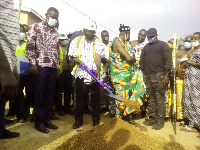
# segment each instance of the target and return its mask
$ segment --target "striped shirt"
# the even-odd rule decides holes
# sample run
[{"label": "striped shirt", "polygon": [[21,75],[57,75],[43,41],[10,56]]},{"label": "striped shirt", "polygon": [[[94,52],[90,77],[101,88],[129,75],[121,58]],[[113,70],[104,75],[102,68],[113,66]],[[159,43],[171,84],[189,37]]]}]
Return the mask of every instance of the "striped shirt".
[{"label": "striped shirt", "polygon": [[17,19],[16,13],[14,9],[14,0],[0,0],[0,44],[2,47],[5,54],[10,65],[11,70],[13,71],[14,66],[16,66],[16,54],[15,56],[16,47],[18,44],[20,31],[18,17]]}]

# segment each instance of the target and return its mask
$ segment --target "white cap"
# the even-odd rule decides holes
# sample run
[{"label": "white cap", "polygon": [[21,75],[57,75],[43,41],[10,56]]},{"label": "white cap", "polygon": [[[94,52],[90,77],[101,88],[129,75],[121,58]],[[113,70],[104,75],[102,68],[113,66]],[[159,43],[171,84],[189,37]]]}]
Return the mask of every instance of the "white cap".
[{"label": "white cap", "polygon": [[90,22],[90,24],[89,22],[87,26],[86,24],[86,27],[83,29],[91,30],[95,30],[96,31],[97,30],[97,26],[94,22]]},{"label": "white cap", "polygon": [[59,39],[62,40],[67,39],[67,34],[65,33],[60,33],[59,35]]}]

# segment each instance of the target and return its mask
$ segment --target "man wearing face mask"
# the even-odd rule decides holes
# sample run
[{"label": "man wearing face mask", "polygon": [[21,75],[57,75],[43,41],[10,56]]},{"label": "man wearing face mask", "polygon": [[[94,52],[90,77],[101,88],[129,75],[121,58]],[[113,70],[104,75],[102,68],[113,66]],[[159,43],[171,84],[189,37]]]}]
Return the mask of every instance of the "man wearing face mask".
[{"label": "man wearing face mask", "polygon": [[[130,37],[130,28],[129,26],[125,26],[121,24],[119,29],[120,33],[118,38],[117,36],[111,43],[110,48],[110,53],[109,57],[110,63],[109,62],[110,68],[110,75],[111,85],[114,93],[118,94],[128,100],[134,101],[133,102],[133,103],[137,103],[137,102],[142,94],[143,95],[145,91],[143,83],[141,79],[141,77],[138,70],[135,66],[134,63],[136,62],[135,55],[133,49],[130,45],[129,43]],[[130,108],[124,103],[120,101],[117,101],[113,99],[110,99],[110,115],[112,116],[123,117],[128,115],[131,117],[129,114],[133,113],[135,110]],[[128,120],[131,121],[133,120]]]},{"label": "man wearing face mask", "polygon": [[[95,76],[99,78],[102,81],[105,76],[105,75],[104,71],[100,76],[101,68],[101,57],[104,57],[104,46],[101,41],[100,39],[99,39],[95,36],[96,32],[96,24],[91,22],[88,26],[83,29],[84,36],[79,36],[77,37],[71,42],[69,50],[69,55],[72,59],[72,60],[78,64],[82,64],[83,66],[87,66],[90,70],[94,70],[95,72]],[[100,118],[100,87],[99,83],[94,81],[93,77],[84,70],[78,66],[74,66],[77,68],[72,70],[76,81],[76,102],[75,119],[76,121],[74,125],[73,124],[73,129],[76,129],[83,125],[83,121],[84,99],[88,93],[88,91],[90,92],[92,105],[92,113],[93,126],[95,126],[99,124]]]},{"label": "man wearing face mask", "polygon": [[[107,83],[108,81],[108,75],[109,59],[109,32],[107,30],[103,30],[101,33],[101,37],[102,41],[105,46],[104,50],[105,54],[105,56],[103,59],[102,57],[103,69],[107,76],[103,79],[103,83]],[[107,98],[109,97],[105,96],[105,91],[103,87],[100,87],[100,107],[101,111],[102,111],[108,107],[107,100]]]},{"label": "man wearing face mask", "polygon": [[185,68],[183,68],[182,69],[181,64],[178,60],[182,58],[188,58],[188,54],[191,52],[192,46],[190,42],[192,36],[190,35],[186,37],[184,41],[184,45],[180,45],[178,48],[178,52],[176,54],[176,69],[177,75],[176,80],[177,86],[176,84],[177,98],[177,119],[184,119],[185,117],[183,112],[184,112],[182,104],[182,96],[183,86],[184,80]]},{"label": "man wearing face mask", "polygon": [[186,66],[186,70],[184,78],[184,80],[183,95],[182,100],[184,107],[184,111],[186,116],[190,122],[189,121],[189,126],[186,126],[186,129],[191,130],[192,128],[196,128],[200,133],[200,75],[199,77],[200,71],[200,32],[195,32],[192,37],[191,42],[193,48],[194,46],[194,48],[191,52],[189,57],[187,61],[183,62]]},{"label": "man wearing face mask", "polygon": [[[25,39],[25,29],[23,25],[21,23],[20,26],[20,30],[19,41],[19,45],[17,45],[16,52],[16,57],[18,54],[26,57],[26,52],[25,52],[27,41]],[[18,95],[17,97],[19,97],[19,95],[21,96],[20,100],[19,98],[17,98],[15,101],[9,103],[9,111],[7,115],[8,116],[14,116],[17,112],[18,110],[18,113],[20,109],[20,112],[22,108],[19,106],[22,106],[22,95],[20,95],[22,93],[23,95],[23,88],[21,92],[21,88],[20,91],[18,86]],[[16,102],[18,99],[19,101],[16,104]],[[19,118],[19,116],[16,118],[22,119],[21,118],[21,117]],[[21,81],[23,80],[20,77]],[[20,83],[20,80],[19,81]]]},{"label": "man wearing face mask", "polygon": [[[59,38],[60,44],[60,49],[62,50],[63,54],[63,58],[61,74],[59,75],[60,81],[61,79],[60,83],[64,90],[64,107],[63,109],[62,102],[62,97],[58,95],[61,95],[59,94],[57,95],[57,99],[55,105],[56,103],[56,108],[60,116],[64,116],[66,112],[67,115],[67,113],[72,115],[73,113],[73,111],[70,106],[71,98],[71,93],[73,77],[71,74],[71,72],[73,68],[73,63],[71,62],[68,63],[67,60],[67,49],[68,43],[69,41],[67,39],[68,35],[66,34],[60,34]],[[58,84],[57,86],[59,86]]]},{"label": "man wearing face mask", "polygon": [[38,23],[33,24],[29,29],[28,36],[28,41],[26,49],[27,56],[29,60],[30,64],[30,68],[29,73],[34,76],[34,94],[35,116],[35,126],[36,130],[44,133],[48,133],[50,131],[46,128],[53,129],[58,129],[58,127],[54,125],[50,122],[50,117],[52,110],[55,98],[55,91],[57,74],[59,74],[60,70],[60,60],[59,39],[59,35],[57,31],[57,27],[56,26],[58,22],[59,13],[57,9],[51,6],[47,11],[46,16],[46,20]]},{"label": "man wearing face mask", "polygon": [[24,24],[23,25],[25,29],[26,41],[27,39],[29,27],[28,25]]},{"label": "man wearing face mask", "polygon": [[171,73],[172,63],[172,53],[168,45],[164,42],[157,39],[157,30],[154,28],[150,28],[147,32],[147,36],[149,44],[146,45],[143,49],[140,58],[140,68],[143,73],[143,77],[146,88],[146,92],[150,97],[148,101],[148,113],[149,119],[144,120],[144,124],[148,126],[152,126],[154,130],[159,130],[164,127],[164,121],[166,112],[165,97],[165,87],[169,82],[169,74]]},{"label": "man wearing face mask", "polygon": [[176,68],[181,78],[184,78],[185,69],[183,68],[182,67],[180,63],[179,64],[178,59],[184,58],[188,58],[189,54],[190,54],[192,49],[193,49],[192,45],[190,41],[191,41],[192,35],[190,35],[186,37],[184,41],[183,45],[179,46],[178,51],[176,55]]},{"label": "man wearing face mask", "polygon": [[[20,70],[19,75],[20,73],[20,79],[18,85],[18,94],[15,100],[15,109],[17,113],[17,121],[20,122],[24,122],[22,123],[29,121],[30,109],[30,104],[33,103],[33,77],[28,75],[27,74],[26,70],[22,71],[21,67],[22,68],[29,64],[25,64],[25,66],[23,66],[23,63],[18,63],[17,66],[18,70]],[[26,41],[25,29],[24,26],[20,24],[20,35],[19,44],[16,49],[16,52],[17,60],[21,62],[22,61],[20,59],[22,55],[24,58],[27,57],[26,52],[27,39]],[[26,99],[24,100],[23,101],[24,96],[23,89],[25,88],[26,95]],[[23,105],[23,109],[22,107]]]}]

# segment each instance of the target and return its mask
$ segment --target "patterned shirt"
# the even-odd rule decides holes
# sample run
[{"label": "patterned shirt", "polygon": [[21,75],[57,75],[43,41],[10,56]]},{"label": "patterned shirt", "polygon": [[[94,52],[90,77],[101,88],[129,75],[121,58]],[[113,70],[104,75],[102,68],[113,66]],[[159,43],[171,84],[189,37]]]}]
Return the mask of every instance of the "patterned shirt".
[{"label": "patterned shirt", "polygon": [[[81,42],[80,49],[81,56],[80,60],[84,62],[87,67],[91,70],[95,70],[97,69],[94,61],[93,50],[93,42],[87,42],[85,39],[82,44]],[[72,73],[75,77],[75,78],[79,77],[80,79],[83,78],[84,78],[84,83],[89,84],[91,84],[94,79],[93,78],[93,77],[84,70],[78,66],[77,69],[74,74]],[[76,39],[78,38],[76,38],[71,42],[69,50],[69,54],[67,55],[78,58],[78,53],[77,48],[78,50],[76,43]],[[105,57],[104,49],[104,45],[103,44],[99,39],[96,43],[95,53],[99,54],[102,56],[100,57]],[[105,76],[106,76],[104,71],[103,73],[100,77],[101,82]]]},{"label": "patterned shirt", "polygon": [[59,36],[56,28],[50,28],[43,20],[42,22],[33,24],[29,29],[28,35],[27,40],[28,38],[28,41],[26,49],[27,56],[29,60],[30,64],[34,65],[38,65],[42,67],[48,67],[60,69],[60,59],[59,40]]},{"label": "patterned shirt", "polygon": [[2,47],[5,54],[10,65],[11,70],[12,72],[15,65],[16,67],[16,57],[15,53],[17,44],[18,44],[20,31],[18,19],[16,15],[16,13],[14,9],[14,0],[0,0],[0,44]]}]

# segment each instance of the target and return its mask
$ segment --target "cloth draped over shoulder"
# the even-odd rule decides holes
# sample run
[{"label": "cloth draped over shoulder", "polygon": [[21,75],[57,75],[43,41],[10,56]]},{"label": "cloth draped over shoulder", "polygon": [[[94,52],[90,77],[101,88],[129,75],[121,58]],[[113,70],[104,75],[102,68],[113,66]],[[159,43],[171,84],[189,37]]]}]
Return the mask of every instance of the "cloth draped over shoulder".
[{"label": "cloth draped over shoulder", "polygon": [[[128,63],[122,55],[113,51],[113,45],[117,38],[116,38],[111,42],[110,47],[110,58],[109,56],[110,64],[109,62],[110,70],[110,78],[112,85],[114,88],[115,92],[128,100],[136,100],[139,106],[140,104],[140,107],[143,103],[141,99],[140,98],[145,92],[143,81],[139,73],[139,71],[135,66],[133,63]],[[116,101],[117,108],[116,113],[119,116],[123,115],[125,116],[130,113],[134,111],[135,110],[129,110],[129,108],[122,102]],[[133,48],[127,43],[125,43],[125,48],[130,55],[134,57],[134,55]]]},{"label": "cloth draped over shoulder", "polygon": [[[184,107],[185,116],[187,117],[190,122],[190,124],[192,127],[196,127],[200,129],[200,69],[191,65],[188,65],[186,69],[185,75],[184,78],[183,95],[182,100]],[[190,55],[189,60],[196,62],[196,64],[200,66],[200,49],[198,50],[197,50],[193,53]]]}]

